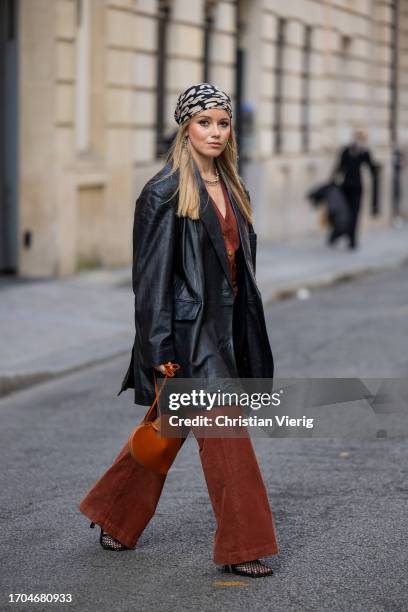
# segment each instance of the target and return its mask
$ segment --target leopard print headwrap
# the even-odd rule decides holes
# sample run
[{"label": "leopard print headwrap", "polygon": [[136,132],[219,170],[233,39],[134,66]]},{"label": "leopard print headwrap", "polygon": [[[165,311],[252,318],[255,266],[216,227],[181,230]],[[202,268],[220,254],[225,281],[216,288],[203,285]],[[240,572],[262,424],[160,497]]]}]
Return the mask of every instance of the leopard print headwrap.
[{"label": "leopard print headwrap", "polygon": [[178,98],[174,115],[176,122],[180,125],[190,118],[194,115],[206,109],[217,108],[224,108],[232,118],[232,111],[231,100],[229,96],[217,86],[207,83],[200,83],[189,87]]}]

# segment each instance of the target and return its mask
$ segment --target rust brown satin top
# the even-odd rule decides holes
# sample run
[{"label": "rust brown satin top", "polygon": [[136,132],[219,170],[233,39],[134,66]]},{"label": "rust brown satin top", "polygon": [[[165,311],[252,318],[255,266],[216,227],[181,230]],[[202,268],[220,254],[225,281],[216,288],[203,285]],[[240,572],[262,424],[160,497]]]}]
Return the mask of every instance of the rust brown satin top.
[{"label": "rust brown satin top", "polygon": [[226,205],[226,214],[225,219],[222,215],[213,199],[210,198],[218,217],[221,227],[228,259],[234,295],[234,299],[238,291],[237,280],[237,273],[235,255],[235,251],[239,248],[240,244],[239,232],[235,215],[229,198],[228,193],[223,181],[221,181],[222,188]]}]

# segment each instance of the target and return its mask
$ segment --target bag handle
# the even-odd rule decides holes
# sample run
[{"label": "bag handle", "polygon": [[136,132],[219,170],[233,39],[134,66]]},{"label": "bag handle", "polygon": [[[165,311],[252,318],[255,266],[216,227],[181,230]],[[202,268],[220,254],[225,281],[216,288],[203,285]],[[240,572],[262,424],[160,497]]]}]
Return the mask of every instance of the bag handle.
[{"label": "bag handle", "polygon": [[154,381],[155,393],[155,398],[149,410],[145,416],[143,420],[145,422],[149,420],[149,417],[158,401],[160,395],[166,382],[169,377],[174,377],[176,371],[180,369],[180,365],[176,363],[168,362],[164,364],[165,370],[165,378],[159,392],[158,388],[155,368],[153,368]]}]

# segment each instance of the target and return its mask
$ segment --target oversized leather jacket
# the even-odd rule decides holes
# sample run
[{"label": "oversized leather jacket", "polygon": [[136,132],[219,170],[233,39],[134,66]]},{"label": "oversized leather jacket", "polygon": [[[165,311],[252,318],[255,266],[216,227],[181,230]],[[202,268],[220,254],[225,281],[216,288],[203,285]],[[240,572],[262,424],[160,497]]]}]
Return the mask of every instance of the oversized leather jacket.
[{"label": "oversized leather jacket", "polygon": [[158,179],[169,173],[171,166],[170,161],[146,184],[136,202],[133,231],[133,257],[132,280],[135,299],[135,335],[129,366],[118,394],[129,388],[134,388],[135,404],[150,405],[154,398],[153,367],[171,361],[182,365],[176,376],[187,378],[273,378],[274,364],[266,327],[261,296],[255,278],[257,236],[240,211],[225,180],[232,207],[236,216],[241,244],[236,253],[238,273],[238,296],[234,300],[227,255],[220,224],[197,166],[194,162],[200,198],[200,220],[176,216],[178,194],[173,195],[177,187],[178,173],[157,183]]}]

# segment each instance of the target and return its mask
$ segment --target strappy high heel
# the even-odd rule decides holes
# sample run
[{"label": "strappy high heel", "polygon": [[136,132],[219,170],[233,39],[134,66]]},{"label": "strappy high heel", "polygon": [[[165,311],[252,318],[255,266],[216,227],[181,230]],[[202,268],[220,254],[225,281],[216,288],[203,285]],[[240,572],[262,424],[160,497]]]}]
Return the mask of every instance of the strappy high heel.
[{"label": "strappy high heel", "polygon": [[250,561],[244,562],[237,564],[224,564],[224,572],[234,573],[238,575],[255,578],[269,576],[273,574],[273,570],[270,566],[263,562],[258,559]]},{"label": "strappy high heel", "polygon": [[[100,537],[99,541],[102,547],[107,550],[112,550],[116,551],[129,550],[127,547],[122,544],[111,535],[103,531],[102,527],[100,527]],[[90,528],[95,528],[95,523],[91,521]]]}]

